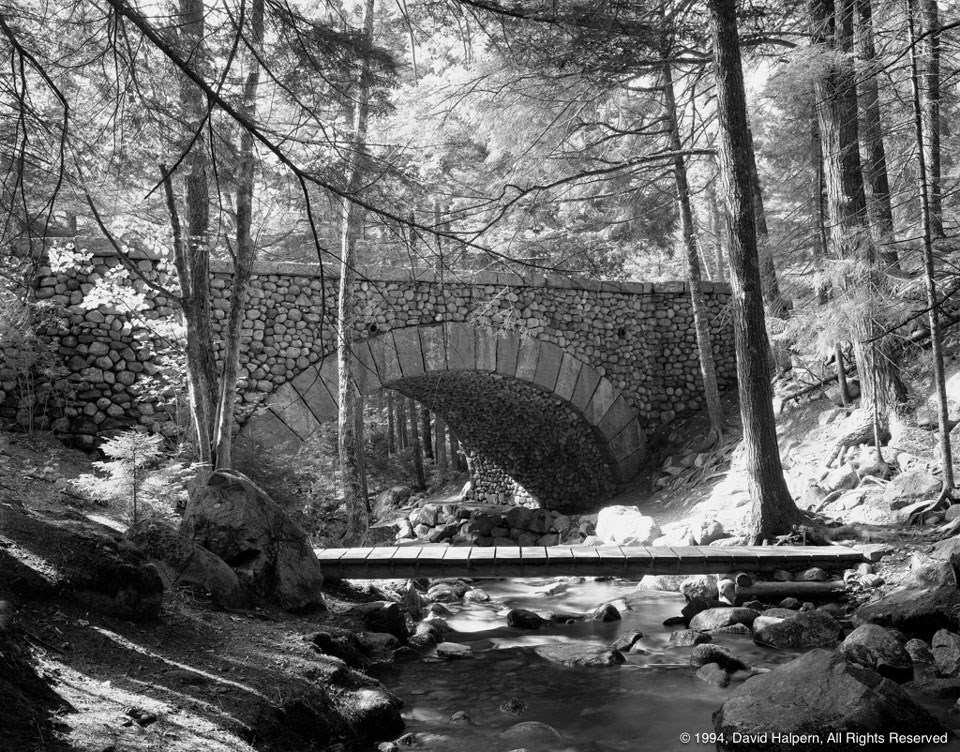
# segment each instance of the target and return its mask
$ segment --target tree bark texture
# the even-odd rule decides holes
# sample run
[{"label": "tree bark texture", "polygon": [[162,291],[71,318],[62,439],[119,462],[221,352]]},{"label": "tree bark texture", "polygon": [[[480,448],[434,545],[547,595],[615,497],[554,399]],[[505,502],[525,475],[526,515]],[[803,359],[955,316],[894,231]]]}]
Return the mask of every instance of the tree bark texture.
[{"label": "tree bark texture", "polygon": [[437,469],[442,476],[448,468],[448,458],[446,432],[445,420],[437,413],[434,421],[436,456]]},{"label": "tree bark texture", "polygon": [[[353,365],[353,331],[355,319],[356,244],[362,216],[358,206],[347,198],[343,208],[341,235],[341,257],[338,302],[337,341],[338,383],[338,445],[342,491],[347,512],[345,538],[348,543],[363,541],[369,524],[369,518],[361,457],[362,450],[357,430],[357,416],[359,401]],[[347,185],[348,197],[358,194],[363,184],[365,159],[367,154],[367,127],[369,116],[369,61],[365,56],[360,63],[356,83],[357,96],[354,109],[353,151]],[[372,39],[373,31],[374,0],[365,0],[363,15],[363,35],[368,40]]]},{"label": "tree bark texture", "polygon": [[424,453],[424,457],[430,461],[434,461],[434,451],[433,447],[430,411],[424,406],[421,410],[421,434]]},{"label": "tree bark texture", "polygon": [[766,355],[768,350],[758,254],[756,218],[749,152],[752,146],[749,136],[736,16],[736,0],[709,0],[718,109],[721,176],[732,231],[729,256],[741,415],[752,509],[751,536],[754,543],[788,531],[802,519],[785,483],[779,453]]},{"label": "tree bark texture", "polygon": [[[186,352],[191,409],[201,463],[212,466],[215,460],[213,442],[217,383],[212,333],[209,288],[209,191],[207,179],[207,157],[204,149],[205,139],[201,131],[206,114],[204,93],[183,75],[180,84],[180,103],[183,109],[182,153],[186,154],[183,160],[186,218],[186,233],[179,251],[183,257],[176,265],[180,286],[187,341]],[[198,70],[206,69],[205,22],[204,0],[179,0],[180,20],[178,43],[182,55]]]},{"label": "tree bark texture", "polygon": [[[236,248],[233,260],[232,292],[223,349],[223,363],[215,435],[215,467],[219,469],[232,467],[232,439],[239,364],[241,329],[246,308],[247,290],[256,258],[256,250],[251,231],[255,176],[254,137],[244,128],[239,137],[238,152],[236,211]],[[251,120],[256,119],[256,103],[260,74],[259,56],[264,34],[264,0],[252,0],[250,12],[246,60],[247,72],[241,106],[242,113]]]},{"label": "tree bark texture", "polygon": [[943,495],[951,495],[954,485],[950,433],[942,341],[933,252],[933,221],[931,196],[933,192],[926,158],[927,154],[922,104],[920,95],[921,91],[918,57],[916,49],[915,0],[908,0],[908,20],[910,36],[910,54],[915,133],[918,143],[921,206],[923,233],[923,252],[929,326],[930,330],[932,363],[938,399],[938,422]]},{"label": "tree bark texture", "polygon": [[905,393],[890,338],[880,338],[882,328],[877,319],[879,313],[876,304],[884,282],[877,268],[878,260],[868,220],[859,144],[858,112],[854,70],[849,60],[853,39],[853,0],[811,0],[812,40],[834,53],[831,57],[832,63],[826,74],[816,81],[817,108],[824,158],[824,172],[830,221],[829,244],[834,257],[855,262],[853,277],[846,282],[847,290],[860,292],[860,300],[850,325],[854,355],[861,378],[862,407],[870,412],[876,402],[882,419],[904,399]]},{"label": "tree bark texture", "polygon": [[940,141],[941,121],[940,114],[941,102],[940,79],[940,28],[938,0],[919,0],[923,37],[921,41],[922,67],[921,105],[922,109],[924,159],[927,170],[926,180],[932,232],[935,239],[944,238],[942,210],[941,165],[941,150]]},{"label": "tree bark texture", "polygon": [[678,209],[680,214],[683,240],[687,264],[687,279],[690,289],[691,303],[706,404],[711,427],[708,441],[711,445],[719,441],[724,432],[724,423],[716,372],[708,314],[704,305],[701,272],[696,234],[690,197],[690,191],[685,161],[682,155],[683,146],[679,130],[679,123],[670,62],[662,66],[664,113],[672,149],[676,155],[673,160],[674,175]]},{"label": "tree bark texture", "polygon": [[874,40],[871,0],[855,0],[857,21],[856,36],[856,50],[860,68],[857,80],[861,124],[860,139],[863,172],[868,215],[874,242],[878,248],[881,261],[887,269],[896,270],[900,269],[897,254],[892,245],[894,238],[894,227],[877,78],[878,63]]},{"label": "tree bark texture", "polygon": [[420,420],[419,420],[417,403],[411,398],[408,398],[408,410],[410,418],[409,423],[411,435],[411,444],[412,458],[417,485],[418,490],[426,490],[426,480],[423,461],[423,454],[419,426]]},{"label": "tree bark texture", "polygon": [[748,132],[748,142],[750,146],[748,156],[753,186],[759,260],[762,289],[765,303],[771,316],[782,317],[786,314],[786,306],[781,293],[775,267],[766,219],[762,188],[760,183],[755,151],[753,145],[752,132]]}]

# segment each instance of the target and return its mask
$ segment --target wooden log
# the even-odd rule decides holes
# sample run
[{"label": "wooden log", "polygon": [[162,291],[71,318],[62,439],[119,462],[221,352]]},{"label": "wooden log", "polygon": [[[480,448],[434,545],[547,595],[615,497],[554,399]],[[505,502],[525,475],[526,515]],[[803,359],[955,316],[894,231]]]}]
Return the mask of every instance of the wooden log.
[{"label": "wooden log", "polygon": [[767,600],[778,598],[794,597],[802,599],[828,599],[833,598],[846,592],[846,584],[841,580],[822,582],[758,582],[746,587],[738,588],[737,592],[738,600],[748,600],[752,599]]}]

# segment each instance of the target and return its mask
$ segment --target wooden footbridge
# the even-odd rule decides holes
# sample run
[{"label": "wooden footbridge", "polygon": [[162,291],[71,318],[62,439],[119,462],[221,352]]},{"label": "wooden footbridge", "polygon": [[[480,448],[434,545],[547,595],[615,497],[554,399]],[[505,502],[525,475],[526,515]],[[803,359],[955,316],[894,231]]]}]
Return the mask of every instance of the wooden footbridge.
[{"label": "wooden footbridge", "polygon": [[645,546],[463,547],[431,546],[415,546],[315,549],[325,577],[332,579],[396,579],[427,577],[509,578],[546,577],[565,575],[614,576],[634,579],[653,574],[715,574],[739,572],[760,573],[779,569],[794,570],[818,567],[825,569],[843,569],[853,567],[869,560],[864,553],[855,549],[838,546],[757,546],[731,547],[693,546],[653,547]]}]

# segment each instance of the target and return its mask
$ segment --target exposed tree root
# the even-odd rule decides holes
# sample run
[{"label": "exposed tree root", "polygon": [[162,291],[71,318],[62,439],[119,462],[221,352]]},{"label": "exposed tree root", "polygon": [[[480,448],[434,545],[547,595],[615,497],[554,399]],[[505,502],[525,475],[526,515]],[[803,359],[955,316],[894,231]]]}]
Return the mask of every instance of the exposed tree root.
[{"label": "exposed tree root", "polygon": [[[847,449],[864,444],[873,444],[875,439],[873,420],[867,420],[838,439],[831,451],[826,464],[829,468]],[[887,425],[880,425],[879,436],[881,443],[890,440],[891,434]]]}]

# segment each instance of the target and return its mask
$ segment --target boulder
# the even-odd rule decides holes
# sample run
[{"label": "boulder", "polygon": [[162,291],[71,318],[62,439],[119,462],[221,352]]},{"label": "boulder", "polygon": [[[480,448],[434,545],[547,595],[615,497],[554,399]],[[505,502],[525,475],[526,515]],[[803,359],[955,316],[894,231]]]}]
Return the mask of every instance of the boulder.
[{"label": "boulder", "polygon": [[591,644],[564,643],[537,646],[533,649],[541,657],[554,663],[566,666],[602,667],[616,666],[625,662],[625,658],[619,651],[609,648]]},{"label": "boulder", "polygon": [[204,590],[213,601],[223,606],[233,608],[242,606],[244,600],[237,574],[217,555],[182,535],[175,528],[156,519],[145,519],[127,529],[126,537],[141,549],[157,566],[167,587],[189,586]]},{"label": "boulder", "polygon": [[704,546],[709,545],[715,541],[728,536],[721,522],[714,519],[710,519],[702,522],[695,536],[698,545]]},{"label": "boulder", "polygon": [[708,683],[721,688],[726,688],[731,682],[730,673],[717,663],[708,663],[699,668],[696,674],[698,678]]},{"label": "boulder", "polygon": [[925,641],[917,638],[912,638],[905,643],[904,647],[914,664],[932,664],[935,662],[931,648]]},{"label": "boulder", "polygon": [[[12,593],[25,599],[43,598],[61,594],[74,599],[90,610],[130,620],[143,621],[155,619],[160,613],[164,589],[160,573],[141,550],[112,530],[84,519],[39,517],[7,505],[0,505],[0,528],[5,538],[15,544],[0,547],[0,589],[7,588]],[[30,551],[26,557],[16,549]]]},{"label": "boulder", "polygon": [[524,609],[511,609],[507,615],[507,625],[511,627],[515,627],[523,629],[539,629],[547,622],[538,613]]},{"label": "boulder", "polygon": [[842,639],[843,629],[839,622],[831,616],[821,611],[809,611],[799,612],[793,617],[776,623],[767,625],[754,633],[754,640],[757,644],[777,649],[805,649],[834,646]]},{"label": "boulder", "polygon": [[852,464],[847,463],[830,471],[820,484],[823,488],[829,492],[841,491],[855,488],[858,485],[860,478],[857,471]]},{"label": "boulder", "polygon": [[955,583],[953,569],[949,561],[937,559],[924,563],[913,570],[902,586],[879,599],[862,607],[853,614],[855,623],[873,623],[899,630],[909,635],[928,639],[939,629],[957,630],[960,607],[960,594]]},{"label": "boulder", "polygon": [[347,630],[322,630],[304,637],[320,653],[341,659],[352,668],[360,668],[364,667],[363,648],[357,635]]},{"label": "boulder", "polygon": [[611,649],[621,652],[628,652],[644,637],[643,633],[637,630],[631,630],[620,635],[610,646]]},{"label": "boulder", "polygon": [[876,625],[869,624],[859,626],[848,635],[838,648],[838,654],[847,661],[875,671],[883,676],[898,682],[910,681],[913,677],[913,663],[903,644],[889,631]]},{"label": "boulder", "polygon": [[617,545],[650,545],[660,534],[660,529],[655,520],[651,517],[642,514],[637,507],[618,505],[602,508],[598,515],[596,526],[596,536],[608,544]]},{"label": "boulder", "polygon": [[671,645],[679,647],[690,647],[711,642],[713,638],[707,633],[689,629],[684,629],[671,632],[669,639]]},{"label": "boulder", "polygon": [[696,598],[700,598],[708,600],[713,599],[717,597],[717,575],[695,575],[684,578],[679,584],[678,590],[685,598],[689,602]]},{"label": "boulder", "polygon": [[513,744],[529,744],[540,746],[560,743],[563,738],[561,734],[549,725],[536,721],[520,722],[500,733],[501,738]]},{"label": "boulder", "polygon": [[622,618],[619,610],[612,603],[606,603],[596,608],[591,615],[590,620],[600,622],[607,622],[618,621]]},{"label": "boulder", "polygon": [[690,620],[689,628],[696,631],[711,631],[737,624],[742,624],[750,628],[759,614],[754,610],[740,607],[722,607],[708,609],[698,613]]},{"label": "boulder", "polygon": [[444,659],[451,660],[468,658],[472,658],[473,654],[471,648],[466,645],[457,643],[445,642],[437,646],[437,656]]},{"label": "boulder", "polygon": [[710,664],[716,664],[728,672],[747,670],[747,666],[726,648],[712,644],[699,644],[694,647],[690,656],[690,666],[700,667]]},{"label": "boulder", "polygon": [[945,677],[952,678],[960,677],[960,636],[942,628],[934,634],[931,645],[934,662],[939,673]]},{"label": "boulder", "polygon": [[401,508],[409,499],[413,491],[408,486],[398,485],[385,490],[376,497],[372,511],[374,519],[381,521],[394,519],[398,514]]},{"label": "boulder", "polygon": [[355,605],[352,610],[360,619],[366,630],[373,632],[381,632],[393,635],[403,642],[409,634],[406,624],[404,612],[396,602],[376,601]]},{"label": "boulder", "polygon": [[[847,662],[832,651],[817,649],[769,672],[752,677],[735,689],[713,716],[715,731],[731,740],[738,733],[742,742],[730,746],[730,750],[785,752],[795,752],[800,749],[852,752],[863,748],[852,741],[828,742],[828,734],[836,732],[842,740],[846,732],[882,734],[885,739],[890,732],[917,734],[949,734],[931,714],[916,703],[898,685],[875,672]],[[757,738],[764,734],[768,735],[763,743],[743,739],[747,737]],[[898,745],[892,744],[886,748],[899,749]]]},{"label": "boulder", "polygon": [[292,611],[305,611],[325,607],[321,590],[323,580],[320,565],[305,534],[264,491],[240,473],[219,470],[210,474],[205,483],[195,490],[188,503],[181,524],[181,533],[219,556],[237,573],[242,586],[257,596],[274,601],[283,608]]},{"label": "boulder", "polygon": [[939,495],[942,483],[939,479],[925,470],[918,469],[901,473],[890,481],[884,491],[883,498],[891,510],[897,510],[908,506],[916,502],[935,499]]}]

